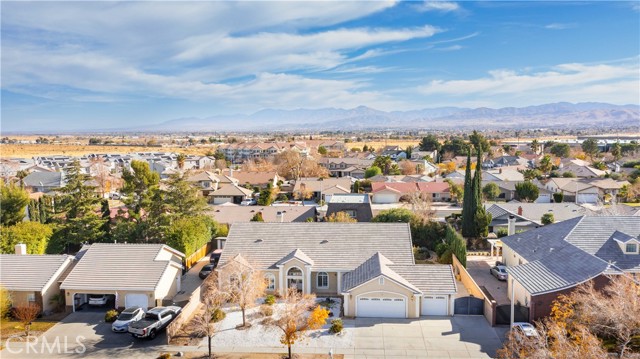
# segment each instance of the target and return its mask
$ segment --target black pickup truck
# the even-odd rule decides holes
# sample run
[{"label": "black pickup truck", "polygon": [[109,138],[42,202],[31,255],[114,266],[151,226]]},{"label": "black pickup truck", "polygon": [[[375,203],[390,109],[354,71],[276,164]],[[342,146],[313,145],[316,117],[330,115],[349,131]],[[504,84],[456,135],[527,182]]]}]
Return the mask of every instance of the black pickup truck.
[{"label": "black pickup truck", "polygon": [[175,306],[169,306],[167,307],[158,307],[151,309],[146,313],[144,318],[138,321],[129,324],[128,330],[131,335],[137,338],[145,338],[154,339],[159,331],[165,328],[180,312],[182,308]]}]

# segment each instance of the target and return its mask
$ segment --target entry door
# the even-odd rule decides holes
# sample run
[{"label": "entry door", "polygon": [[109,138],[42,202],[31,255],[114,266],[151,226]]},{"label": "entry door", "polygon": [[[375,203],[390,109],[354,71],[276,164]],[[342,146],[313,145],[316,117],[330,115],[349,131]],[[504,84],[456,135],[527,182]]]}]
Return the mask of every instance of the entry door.
[{"label": "entry door", "polygon": [[356,317],[369,317],[392,318],[406,318],[406,301],[402,298],[390,298],[368,297],[358,297],[356,305]]}]

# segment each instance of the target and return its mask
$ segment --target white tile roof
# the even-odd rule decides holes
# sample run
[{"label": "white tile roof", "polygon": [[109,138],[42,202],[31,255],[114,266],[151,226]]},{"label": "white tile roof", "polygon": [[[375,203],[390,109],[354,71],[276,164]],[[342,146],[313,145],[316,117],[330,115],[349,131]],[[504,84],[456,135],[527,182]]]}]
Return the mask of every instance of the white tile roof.
[{"label": "white tile roof", "polygon": [[378,252],[364,262],[354,270],[345,274],[343,278],[343,286],[342,291],[347,292],[371,280],[380,276],[383,276],[396,282],[406,287],[415,293],[420,293],[420,289],[415,286],[397,273],[388,267],[393,263],[379,252]]},{"label": "white tile roof", "polygon": [[73,261],[73,256],[63,255],[28,255],[0,254],[0,284],[7,289],[13,291],[42,291],[45,286],[60,269],[69,265]]},{"label": "white tile roof", "polygon": [[[167,267],[173,265],[179,265],[183,254],[163,244],[123,244],[95,243],[90,245],[75,267],[63,282],[60,288],[74,290],[103,290],[107,291],[128,290],[154,291]],[[160,251],[169,251],[172,255],[173,260],[157,260]]]}]

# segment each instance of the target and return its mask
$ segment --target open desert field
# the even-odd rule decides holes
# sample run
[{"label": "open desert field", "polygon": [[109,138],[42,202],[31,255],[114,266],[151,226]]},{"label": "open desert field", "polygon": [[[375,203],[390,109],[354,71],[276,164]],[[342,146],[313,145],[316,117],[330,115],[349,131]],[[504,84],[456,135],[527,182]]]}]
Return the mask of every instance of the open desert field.
[{"label": "open desert field", "polygon": [[382,141],[378,140],[374,141],[358,142],[354,142],[346,143],[345,145],[347,149],[358,148],[362,149],[365,144],[370,147],[372,147],[377,150],[382,148],[385,146],[399,146],[404,149],[408,146],[413,146],[414,148],[418,146],[419,140],[392,140]]},{"label": "open desert field", "polygon": [[199,147],[201,146],[178,147],[180,146],[164,147],[130,146],[116,146],[65,144],[0,144],[0,157],[5,158],[30,158],[36,156],[59,155],[79,156],[94,153],[115,153],[120,154],[138,152],[174,152],[178,153],[203,155],[207,152],[215,149],[212,145]]}]

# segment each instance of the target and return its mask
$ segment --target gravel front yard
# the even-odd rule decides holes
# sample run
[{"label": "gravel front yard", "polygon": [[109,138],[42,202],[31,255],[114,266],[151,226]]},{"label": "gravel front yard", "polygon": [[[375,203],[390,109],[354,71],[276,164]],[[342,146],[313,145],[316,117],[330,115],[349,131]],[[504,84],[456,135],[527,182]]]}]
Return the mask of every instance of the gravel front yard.
[{"label": "gravel front yard", "polygon": [[[251,326],[249,329],[237,330],[236,326],[242,323],[242,314],[238,307],[225,307],[226,317],[220,324],[218,331],[212,340],[212,346],[217,347],[254,348],[287,348],[280,343],[281,330],[275,327],[261,324],[265,318],[260,314],[259,306],[247,310],[246,317]],[[307,337],[292,348],[301,347],[346,348],[353,347],[353,325],[351,321],[345,322],[342,334],[338,335],[330,334],[328,330],[331,325],[331,320],[339,318],[341,303],[339,298],[332,298],[334,302],[329,310],[335,315],[328,318],[326,325],[321,329],[307,332]],[[278,312],[276,308],[283,305],[277,302],[274,306],[274,312]],[[203,338],[201,345],[207,346],[207,338]],[[320,297],[318,303],[326,298]]]}]

